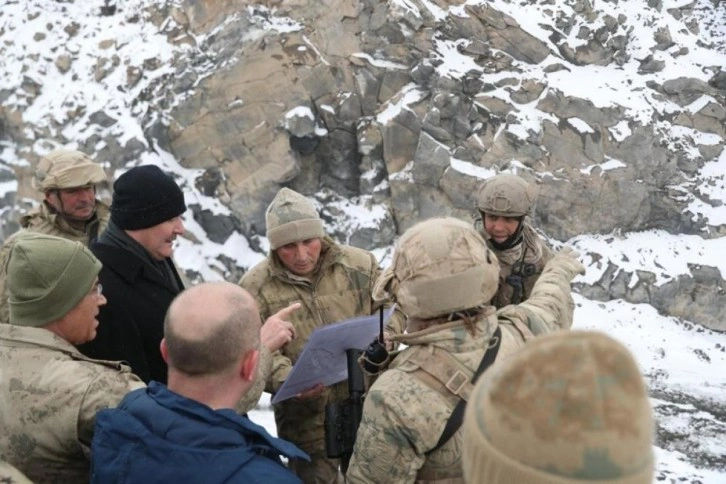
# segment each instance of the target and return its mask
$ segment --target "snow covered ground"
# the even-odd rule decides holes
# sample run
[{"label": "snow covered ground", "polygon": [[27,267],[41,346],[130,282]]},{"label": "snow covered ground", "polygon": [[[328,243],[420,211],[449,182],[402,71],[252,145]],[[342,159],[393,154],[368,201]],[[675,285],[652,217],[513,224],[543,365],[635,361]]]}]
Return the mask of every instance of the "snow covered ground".
[{"label": "snow covered ground", "polygon": [[[723,419],[723,410],[726,406],[726,375],[723,371],[726,366],[726,334],[713,332],[692,324],[659,315],[650,305],[634,305],[618,300],[602,303],[576,296],[575,329],[595,330],[605,332],[626,344],[634,354],[650,386],[651,394],[667,396],[668,402],[660,398],[651,398],[657,414],[657,425],[676,435],[685,434],[692,436],[685,445],[698,445],[702,449],[723,457],[726,453],[726,428],[709,409],[698,409],[691,402],[712,402],[711,410],[720,411]],[[699,468],[682,453],[657,447],[657,469],[661,477],[677,482],[726,483],[726,471],[712,471]],[[682,412],[667,412],[674,405],[680,405]],[[704,419],[707,429],[695,435]],[[673,404],[680,400],[684,403]]]}]

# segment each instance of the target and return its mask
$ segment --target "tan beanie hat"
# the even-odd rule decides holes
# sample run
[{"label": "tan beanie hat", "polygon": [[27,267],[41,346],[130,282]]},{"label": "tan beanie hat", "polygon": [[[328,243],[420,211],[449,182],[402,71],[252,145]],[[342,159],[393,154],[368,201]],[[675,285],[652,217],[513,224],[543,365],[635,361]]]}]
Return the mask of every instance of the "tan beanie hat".
[{"label": "tan beanie hat", "polygon": [[518,483],[559,484],[571,483],[651,484],[654,471],[654,457],[652,445],[653,426],[652,413],[645,384],[634,358],[622,344],[602,333],[581,331],[563,332],[538,337],[520,351],[486,373],[475,386],[468,404],[463,427],[463,469],[466,482],[494,484]]},{"label": "tan beanie hat", "polygon": [[89,292],[102,266],[100,262],[84,245],[79,242],[48,235],[22,231],[11,251],[7,266],[7,281],[10,325],[40,327],[63,317],[81,301]]},{"label": "tan beanie hat", "polygon": [[304,196],[288,188],[282,188],[277,194],[267,209],[266,214],[266,234],[272,250],[276,249],[287,244],[315,238],[324,238],[324,231],[322,221],[312,203]]}]

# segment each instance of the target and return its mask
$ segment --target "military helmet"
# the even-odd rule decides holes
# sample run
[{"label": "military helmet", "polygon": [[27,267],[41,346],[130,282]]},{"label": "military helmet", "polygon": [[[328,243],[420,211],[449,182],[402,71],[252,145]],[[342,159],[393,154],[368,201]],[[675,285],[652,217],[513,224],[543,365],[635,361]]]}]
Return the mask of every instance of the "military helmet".
[{"label": "military helmet", "polygon": [[390,295],[408,317],[428,319],[487,304],[493,297],[498,287],[499,262],[482,237],[469,223],[453,218],[433,218],[416,224],[403,234],[396,247],[391,266],[384,271],[374,287],[374,298],[380,300]]},{"label": "military helmet", "polygon": [[510,217],[521,217],[529,214],[534,201],[532,192],[529,184],[523,179],[515,175],[503,173],[486,179],[480,188],[477,197],[477,208],[482,212],[492,215]]},{"label": "military helmet", "polygon": [[85,154],[79,151],[64,149],[56,149],[43,156],[38,163],[32,182],[33,187],[40,191],[45,192],[49,190],[77,188],[89,185],[94,185],[106,180],[106,175],[102,167]]}]

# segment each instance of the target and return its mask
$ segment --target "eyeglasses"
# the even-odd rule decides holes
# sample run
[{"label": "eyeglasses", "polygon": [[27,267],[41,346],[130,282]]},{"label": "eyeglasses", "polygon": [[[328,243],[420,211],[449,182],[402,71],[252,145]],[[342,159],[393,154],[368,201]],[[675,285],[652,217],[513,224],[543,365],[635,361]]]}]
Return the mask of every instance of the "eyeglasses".
[{"label": "eyeglasses", "polygon": [[94,294],[97,296],[101,296],[102,294],[103,288],[101,284],[96,282],[89,292],[89,296]]}]

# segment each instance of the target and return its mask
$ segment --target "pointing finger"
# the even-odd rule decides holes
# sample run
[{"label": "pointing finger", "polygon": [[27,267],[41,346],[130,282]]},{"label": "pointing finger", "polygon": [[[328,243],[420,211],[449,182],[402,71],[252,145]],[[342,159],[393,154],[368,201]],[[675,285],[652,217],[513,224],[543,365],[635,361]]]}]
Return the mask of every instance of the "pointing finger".
[{"label": "pointing finger", "polygon": [[272,316],[285,320],[294,312],[302,307],[302,304],[299,302],[297,302],[292,304],[287,307],[280,310]]}]

